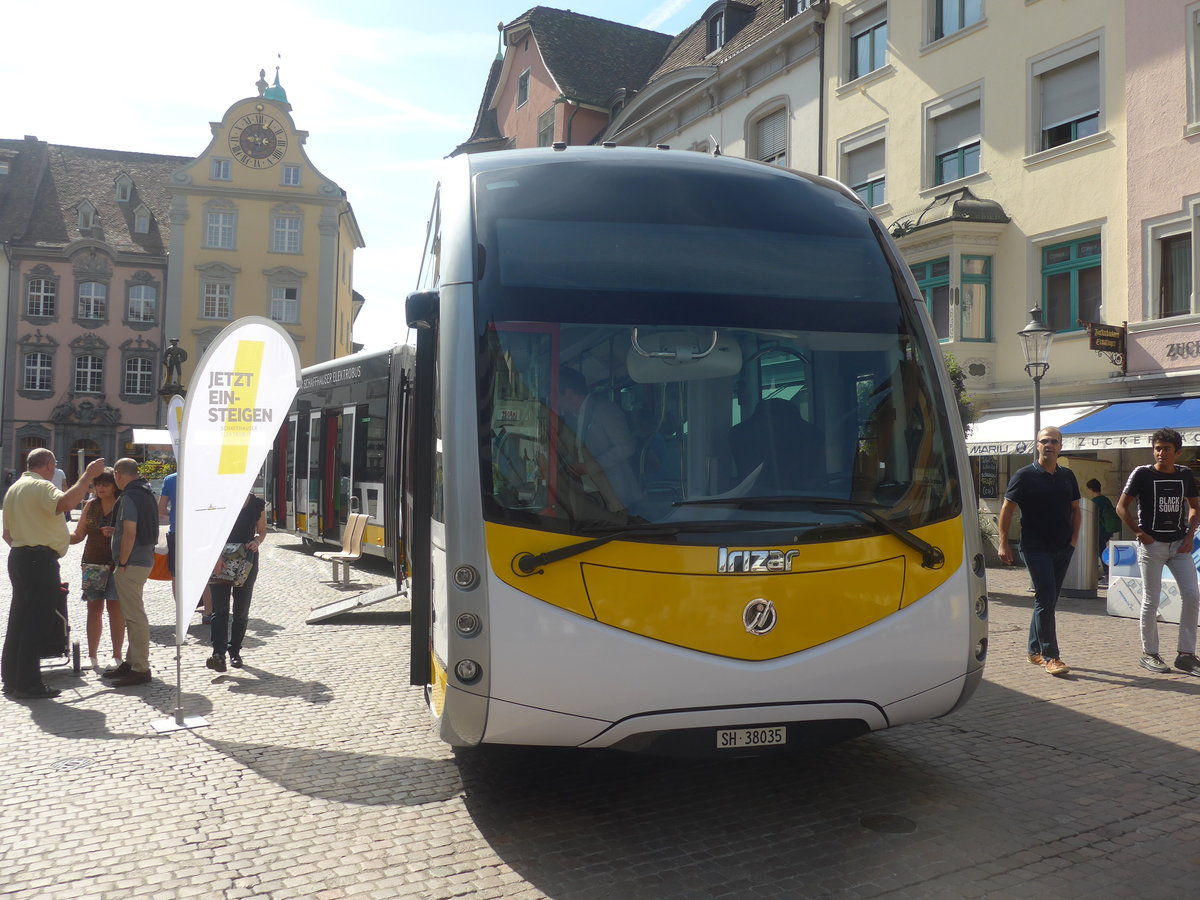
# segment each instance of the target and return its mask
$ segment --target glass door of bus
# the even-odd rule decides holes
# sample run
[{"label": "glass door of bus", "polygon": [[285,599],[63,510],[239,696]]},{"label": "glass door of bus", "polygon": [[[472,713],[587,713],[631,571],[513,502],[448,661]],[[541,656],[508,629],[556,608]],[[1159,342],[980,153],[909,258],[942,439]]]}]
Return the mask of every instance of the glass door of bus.
[{"label": "glass door of bus", "polygon": [[314,538],[320,537],[321,457],[321,415],[318,411],[310,413],[308,420],[307,462],[306,469],[307,474],[305,511],[306,517],[304,532]]}]

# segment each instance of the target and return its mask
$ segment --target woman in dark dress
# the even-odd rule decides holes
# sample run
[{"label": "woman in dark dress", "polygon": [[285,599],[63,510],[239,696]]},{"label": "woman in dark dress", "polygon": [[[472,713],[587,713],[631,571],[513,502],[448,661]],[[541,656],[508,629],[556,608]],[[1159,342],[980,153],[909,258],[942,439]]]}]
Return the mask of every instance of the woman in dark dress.
[{"label": "woman in dark dress", "polygon": [[[230,664],[237,668],[244,666],[241,654],[253,589],[258,572],[259,548],[266,534],[265,501],[249,493],[228,538],[228,543],[242,543],[252,564],[248,577],[239,588],[227,582],[214,582],[210,584],[212,600],[211,628],[213,654],[206,660],[206,666],[218,672],[227,671],[226,656],[227,651]],[[232,619],[230,613],[232,598]]]}]

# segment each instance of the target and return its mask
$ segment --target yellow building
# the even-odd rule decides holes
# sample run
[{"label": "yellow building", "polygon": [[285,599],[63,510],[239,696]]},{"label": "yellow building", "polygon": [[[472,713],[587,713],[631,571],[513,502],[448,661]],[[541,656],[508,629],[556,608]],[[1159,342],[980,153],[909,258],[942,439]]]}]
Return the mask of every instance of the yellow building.
[{"label": "yellow building", "polygon": [[212,141],[202,153],[171,176],[169,271],[164,318],[166,340],[177,338],[189,357],[183,368],[184,386],[207,346],[232,320],[247,316],[264,316],[281,324],[294,340],[304,367],[352,352],[352,325],[355,308],[352,284],[354,250],[365,245],[345,192],[312,164],[304,150],[307,132],[297,130],[277,72],[274,87],[267,84],[261,72],[256,96],[234,102],[220,122],[211,123]]}]

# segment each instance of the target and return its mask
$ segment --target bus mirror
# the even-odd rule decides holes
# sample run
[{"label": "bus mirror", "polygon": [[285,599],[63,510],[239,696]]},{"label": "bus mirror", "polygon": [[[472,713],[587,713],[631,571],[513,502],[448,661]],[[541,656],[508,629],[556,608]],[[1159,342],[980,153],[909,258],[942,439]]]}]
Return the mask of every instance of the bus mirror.
[{"label": "bus mirror", "polygon": [[641,333],[636,327],[631,334],[631,344],[627,357],[627,369],[635,382],[646,384],[687,381],[732,376],[740,371],[742,364],[742,352],[737,342],[715,330]]},{"label": "bus mirror", "polygon": [[439,317],[440,303],[440,293],[436,290],[410,293],[406,299],[406,316],[408,327],[418,329],[431,329]]}]

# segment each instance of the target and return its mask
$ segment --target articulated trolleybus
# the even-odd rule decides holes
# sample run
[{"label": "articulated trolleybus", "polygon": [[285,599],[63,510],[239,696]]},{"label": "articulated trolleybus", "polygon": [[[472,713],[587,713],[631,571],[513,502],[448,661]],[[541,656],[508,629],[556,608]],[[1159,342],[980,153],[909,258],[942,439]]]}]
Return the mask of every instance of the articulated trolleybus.
[{"label": "articulated trolleybus", "polygon": [[407,321],[417,332],[413,390],[404,435],[402,535],[412,602],[412,681],[423,685],[441,736],[452,744],[556,745],[664,753],[733,755],[811,746],[948,713],[967,700],[981,679],[986,651],[986,593],[968,462],[938,344],[914,281],[882,226],[850,191],[830,180],[743,160],[667,149],[559,148],[465,156],[450,163],[435,200],[418,289],[407,301]]}]

